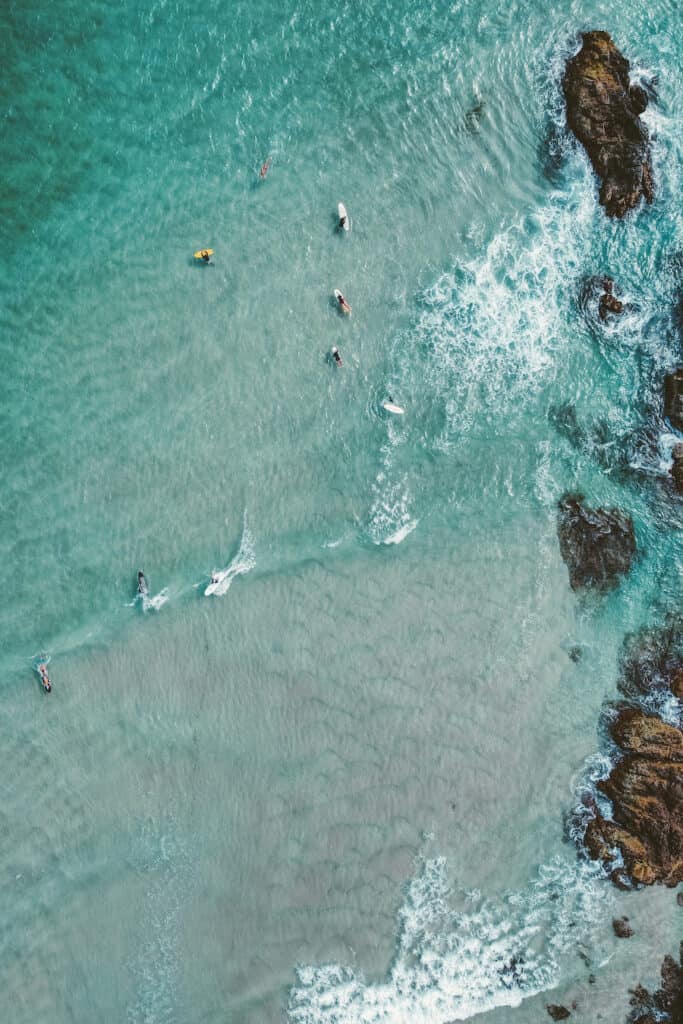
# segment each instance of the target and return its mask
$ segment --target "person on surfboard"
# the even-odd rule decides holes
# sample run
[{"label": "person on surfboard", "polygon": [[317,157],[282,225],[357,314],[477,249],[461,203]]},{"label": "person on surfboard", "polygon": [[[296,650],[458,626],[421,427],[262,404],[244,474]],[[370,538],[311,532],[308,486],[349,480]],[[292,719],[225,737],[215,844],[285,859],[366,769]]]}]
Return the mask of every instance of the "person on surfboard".
[{"label": "person on surfboard", "polygon": [[38,670],[44,690],[47,692],[51,692],[51,683],[49,678],[46,664],[42,663],[38,666]]},{"label": "person on surfboard", "polygon": [[342,359],[339,350],[336,346],[333,346],[331,352],[333,358],[336,365],[339,367],[343,366]]},{"label": "person on surfboard", "polygon": [[205,263],[209,263],[210,261],[210,255],[207,249],[201,251],[201,258]]},{"label": "person on surfboard", "polygon": [[338,224],[338,229],[343,230],[346,226],[348,216],[349,215],[345,214],[340,217]]},{"label": "person on surfboard", "polygon": [[350,306],[341,292],[338,292],[337,297],[339,307],[342,312],[347,314],[351,313],[351,308]]},{"label": "person on surfboard", "polygon": [[259,175],[260,179],[264,179],[267,174],[270,166],[271,161],[271,157],[269,156],[262,165],[260,169]]}]

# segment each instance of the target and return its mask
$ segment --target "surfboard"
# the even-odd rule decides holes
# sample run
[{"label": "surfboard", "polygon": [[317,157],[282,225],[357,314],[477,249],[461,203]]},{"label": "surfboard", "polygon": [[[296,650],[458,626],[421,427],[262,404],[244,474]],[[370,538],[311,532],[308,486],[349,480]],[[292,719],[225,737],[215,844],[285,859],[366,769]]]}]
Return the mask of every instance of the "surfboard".
[{"label": "surfboard", "polygon": [[337,301],[338,307],[341,312],[348,315],[351,311],[351,307],[347,304],[347,308],[343,308],[340,303],[339,299],[344,297],[339,289],[334,289],[334,294]]},{"label": "surfboard", "polygon": [[226,578],[228,574],[228,570],[223,570],[214,574],[217,576],[215,582],[210,582],[204,592],[204,596],[210,596],[216,592],[218,588]]},{"label": "surfboard", "polygon": [[387,401],[382,403],[382,407],[387,411],[393,414],[398,415],[405,415],[405,409],[396,404],[392,402]]},{"label": "surfboard", "polygon": [[348,232],[350,229],[350,220],[345,206],[342,202],[338,202],[338,210],[339,220],[346,218],[342,229]]},{"label": "surfboard", "polygon": [[194,252],[194,258],[199,259],[203,259],[205,253],[211,256],[214,254],[214,250],[209,248],[208,249],[204,249]]}]

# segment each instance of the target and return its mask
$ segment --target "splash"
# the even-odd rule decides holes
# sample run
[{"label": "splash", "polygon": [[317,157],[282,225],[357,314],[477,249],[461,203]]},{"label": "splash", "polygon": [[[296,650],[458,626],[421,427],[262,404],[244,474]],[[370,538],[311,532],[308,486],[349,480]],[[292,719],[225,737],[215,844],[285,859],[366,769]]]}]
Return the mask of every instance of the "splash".
[{"label": "splash", "polygon": [[254,542],[247,526],[245,517],[243,531],[238,552],[226,568],[214,573],[215,581],[209,584],[205,591],[206,595],[222,596],[227,593],[234,579],[251,571],[256,565]]},{"label": "splash", "polygon": [[400,935],[395,959],[386,982],[369,985],[355,969],[337,964],[299,968],[287,1009],[290,1024],[378,1024],[389,1020],[394,1024],[443,1024],[502,1006],[516,1007],[526,998],[555,986],[560,981],[560,958],[569,949],[589,940],[607,898],[604,888],[595,884],[601,873],[591,864],[568,864],[558,858],[542,868],[525,892],[509,893],[497,901],[481,899],[477,894],[470,894],[466,911],[453,911],[445,858],[425,860],[422,871],[410,881],[400,916]]}]

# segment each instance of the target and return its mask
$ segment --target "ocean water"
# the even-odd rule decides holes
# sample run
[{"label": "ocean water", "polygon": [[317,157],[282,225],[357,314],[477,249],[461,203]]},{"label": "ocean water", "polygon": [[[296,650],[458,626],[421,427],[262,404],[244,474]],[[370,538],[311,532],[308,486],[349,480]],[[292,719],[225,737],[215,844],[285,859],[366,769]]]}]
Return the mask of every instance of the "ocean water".
[{"label": "ocean water", "polygon": [[[652,984],[681,931],[671,891],[619,894],[577,856],[564,827],[582,779],[594,769],[602,702],[614,698],[622,637],[681,602],[681,511],[664,484],[673,438],[659,417],[660,378],[682,355],[671,310],[682,280],[683,29],[676,4],[432,2],[283,0],[280,4],[10,0],[0,8],[3,130],[0,421],[3,600],[0,606],[1,885],[0,1017],[3,1021],[348,1024],[542,1021],[545,1002],[577,1002],[576,1019],[621,1021],[636,982]],[[605,219],[586,157],[565,134],[559,79],[581,29],[606,28],[659,99],[644,115],[652,134],[657,202],[618,224]],[[601,600],[572,595],[556,538],[556,500],[569,487],[633,514],[640,556],[628,579]],[[609,271],[629,306],[623,318],[601,326],[585,301],[584,279]],[[31,664],[47,652],[54,692],[44,696]],[[628,913],[636,936],[615,940],[611,918]],[[339,200],[350,210],[351,233],[334,231]],[[203,596],[212,570],[227,570],[218,594]],[[339,286],[354,313],[340,318],[331,299]],[[137,568],[150,580],[148,600],[135,599]],[[381,407],[390,394],[407,412],[393,419]],[[213,264],[196,264],[193,250],[214,247]],[[327,358],[336,343],[345,361],[340,371]]]}]

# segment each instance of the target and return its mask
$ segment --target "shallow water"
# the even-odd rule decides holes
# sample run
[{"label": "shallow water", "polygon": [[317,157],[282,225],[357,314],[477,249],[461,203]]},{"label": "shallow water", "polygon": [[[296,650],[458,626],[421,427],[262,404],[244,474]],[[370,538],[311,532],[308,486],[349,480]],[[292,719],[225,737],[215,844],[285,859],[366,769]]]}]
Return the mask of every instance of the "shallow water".
[{"label": "shallow water", "polygon": [[[653,982],[681,927],[670,891],[617,895],[577,861],[562,824],[598,739],[601,702],[614,696],[622,637],[676,604],[681,592],[680,513],[663,486],[668,444],[655,412],[661,375],[680,355],[670,309],[679,284],[682,30],[675,6],[492,4],[347,3],[332,11],[310,0],[268,5],[56,3],[3,7],[3,232],[1,436],[3,440],[0,748],[4,755],[0,860],[6,909],[0,949],[0,1008],[8,1021],[246,1022],[451,1021],[487,1011],[490,1021],[537,1021],[545,1003],[577,1000],[583,1020],[622,1019],[633,984]],[[653,134],[657,203],[617,225],[604,218],[586,159],[563,134],[559,79],[580,28],[607,27],[642,78],[657,76],[658,102],[644,116]],[[632,513],[641,557],[627,580],[601,601],[572,595],[556,539],[556,500],[568,487]],[[622,320],[602,327],[581,302],[583,278],[610,271],[631,307]],[[40,650],[51,653],[52,696],[44,697],[30,663]],[[613,938],[611,916],[629,913],[637,934],[626,943]],[[334,231],[337,201],[347,203],[353,230],[343,237]],[[228,569],[223,595],[202,597],[211,572]],[[340,286],[354,308],[350,319],[336,315],[332,289]],[[133,600],[138,567],[150,580],[150,601]],[[391,394],[407,413],[390,419],[380,404]],[[217,250],[209,267],[191,259],[201,245]],[[558,409],[570,404],[576,419],[558,430]],[[519,980],[505,966],[522,954],[527,967]],[[340,371],[326,357],[335,343],[345,359]]]}]

